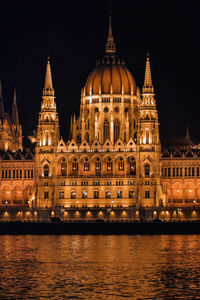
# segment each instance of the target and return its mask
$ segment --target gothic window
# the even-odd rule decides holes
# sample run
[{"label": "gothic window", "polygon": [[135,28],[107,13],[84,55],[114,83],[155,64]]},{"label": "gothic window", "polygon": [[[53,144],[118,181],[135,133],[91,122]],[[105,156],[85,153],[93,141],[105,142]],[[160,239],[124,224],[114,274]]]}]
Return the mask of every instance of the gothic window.
[{"label": "gothic window", "polygon": [[111,192],[110,191],[106,191],[105,196],[105,198],[111,198]]},{"label": "gothic window", "polygon": [[96,190],[94,192],[94,199],[99,199],[99,192],[100,191]]},{"label": "gothic window", "polygon": [[[30,170],[28,168],[28,178],[30,178]],[[17,171],[17,179],[18,177],[18,169]]]},{"label": "gothic window", "polygon": [[90,169],[90,164],[88,160],[88,158],[86,158],[84,162],[84,171],[89,171]]},{"label": "gothic window", "polygon": [[146,199],[150,198],[150,191],[149,190],[145,190],[145,198],[148,198]]},{"label": "gothic window", "polygon": [[31,178],[33,178],[33,169],[31,169]]},{"label": "gothic window", "polygon": [[171,175],[171,168],[169,166],[168,171],[168,177],[172,176]]},{"label": "gothic window", "polygon": [[122,192],[123,191],[119,190],[117,192],[117,198],[122,198]]},{"label": "gothic window", "polygon": [[16,173],[16,178],[19,178],[19,170],[17,168]]},{"label": "gothic window", "polygon": [[88,194],[86,190],[85,189],[82,193],[82,198],[85,199],[87,198]]},{"label": "gothic window", "polygon": [[104,142],[108,139],[110,138],[110,128],[108,120],[105,120],[103,124],[103,136]]},{"label": "gothic window", "polygon": [[196,176],[199,176],[200,172],[199,171],[199,167],[197,167],[196,174]]},{"label": "gothic window", "polygon": [[188,176],[191,176],[191,169],[192,168],[188,167]]},{"label": "gothic window", "polygon": [[145,176],[150,176],[150,165],[149,164],[145,164],[144,169]]},{"label": "gothic window", "polygon": [[[27,177],[26,168],[24,171],[24,178],[26,178]],[[15,178],[15,170],[13,170],[13,178]]]},{"label": "gothic window", "polygon": [[135,158],[131,158],[129,163],[130,169],[130,175],[136,175],[136,163],[134,159]]},{"label": "gothic window", "polygon": [[48,177],[49,175],[49,167],[50,166],[46,165],[44,167],[44,177]]},{"label": "gothic window", "polygon": [[107,165],[107,171],[110,172],[111,172],[113,167],[113,162],[112,164],[111,158],[108,158]]},{"label": "gothic window", "polygon": [[63,159],[61,163],[61,176],[66,176],[67,174],[67,165],[65,161],[65,159]]},{"label": "gothic window", "polygon": [[4,170],[2,170],[2,178],[4,178]]},{"label": "gothic window", "polygon": [[175,176],[175,168],[174,166],[172,170],[173,172],[173,176]]},{"label": "gothic window", "polygon": [[129,192],[129,198],[134,198],[134,192],[135,191],[131,190]]},{"label": "gothic window", "polygon": [[120,135],[120,122],[117,120],[115,120],[114,123],[114,142],[115,144],[118,139]]},{"label": "gothic window", "polygon": [[64,199],[64,191],[62,190],[63,191],[59,191],[59,199]]},{"label": "gothic window", "polygon": [[99,161],[99,157],[95,163],[95,173],[96,175],[100,175],[101,173],[101,162]]},{"label": "gothic window", "polygon": [[71,199],[76,199],[76,192],[75,191],[71,191]]},{"label": "gothic window", "polygon": [[123,171],[124,169],[124,162],[122,158],[121,157],[118,163],[118,169],[119,171]]},{"label": "gothic window", "polygon": [[76,157],[72,163],[72,172],[78,172],[78,163]]},{"label": "gothic window", "polygon": [[22,178],[22,169],[20,169],[20,178]]}]

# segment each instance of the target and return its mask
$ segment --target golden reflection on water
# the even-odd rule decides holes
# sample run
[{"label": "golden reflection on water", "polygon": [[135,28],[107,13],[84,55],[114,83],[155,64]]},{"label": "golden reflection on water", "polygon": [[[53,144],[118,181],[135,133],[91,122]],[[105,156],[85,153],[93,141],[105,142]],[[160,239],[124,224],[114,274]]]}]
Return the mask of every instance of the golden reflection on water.
[{"label": "golden reflection on water", "polygon": [[84,299],[116,299],[124,297],[135,299],[172,299],[176,298],[191,299],[198,299],[200,292],[200,266],[199,262],[200,254],[200,236],[196,235],[128,236],[89,236],[68,235],[64,236],[0,236],[0,251],[1,255],[0,266],[1,273],[0,280],[0,299],[27,299],[31,298],[63,299],[67,298]]}]

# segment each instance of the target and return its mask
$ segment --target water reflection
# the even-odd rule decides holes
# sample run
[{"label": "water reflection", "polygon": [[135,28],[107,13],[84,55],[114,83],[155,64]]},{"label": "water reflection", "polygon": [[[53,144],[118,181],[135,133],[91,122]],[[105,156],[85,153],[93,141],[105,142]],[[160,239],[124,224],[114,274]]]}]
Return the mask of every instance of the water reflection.
[{"label": "water reflection", "polygon": [[67,298],[86,299],[117,298],[126,297],[138,299],[172,299],[177,298],[194,299],[199,297],[200,271],[199,263],[200,253],[200,236],[191,235],[167,236],[161,236],[0,236],[0,251],[1,255],[0,266],[1,273],[0,280],[0,299],[20,299],[39,298],[60,299]]}]

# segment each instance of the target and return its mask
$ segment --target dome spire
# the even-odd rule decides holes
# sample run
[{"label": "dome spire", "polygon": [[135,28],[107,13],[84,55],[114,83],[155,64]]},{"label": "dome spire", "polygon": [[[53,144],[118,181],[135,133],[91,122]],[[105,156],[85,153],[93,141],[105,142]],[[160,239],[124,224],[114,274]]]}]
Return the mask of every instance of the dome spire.
[{"label": "dome spire", "polygon": [[116,48],[113,35],[112,31],[112,27],[111,12],[111,8],[109,11],[109,26],[108,35],[105,47],[105,50],[107,55],[111,55],[111,56],[115,54],[116,52]]},{"label": "dome spire", "polygon": [[154,92],[154,88],[152,84],[151,70],[150,66],[149,53],[147,53],[146,67],[145,71],[145,75],[143,89],[143,93],[152,93]]},{"label": "dome spire", "polygon": [[52,81],[51,69],[50,62],[50,58],[48,55],[47,61],[46,74],[45,81],[45,85],[43,91],[43,95],[49,95],[54,96],[54,91]]}]

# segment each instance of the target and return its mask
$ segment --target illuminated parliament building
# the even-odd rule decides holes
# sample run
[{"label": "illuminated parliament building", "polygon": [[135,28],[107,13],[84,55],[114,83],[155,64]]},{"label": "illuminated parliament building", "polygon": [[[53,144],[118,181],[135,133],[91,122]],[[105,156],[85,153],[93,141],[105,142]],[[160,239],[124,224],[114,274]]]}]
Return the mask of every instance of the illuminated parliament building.
[{"label": "illuminated parliament building", "polygon": [[51,216],[57,216],[67,219],[104,219],[108,217],[112,219],[135,219],[146,218],[151,219],[159,217],[165,219],[187,218],[199,218],[198,209],[200,202],[200,150],[191,142],[188,131],[185,139],[178,146],[162,147],[160,142],[158,113],[152,80],[149,55],[146,59],[146,67],[144,71],[144,82],[141,90],[136,84],[134,77],[123,61],[116,55],[116,48],[112,32],[111,17],[109,17],[109,30],[105,48],[105,56],[97,62],[96,66],[89,75],[84,86],[81,91],[80,112],[78,117],[71,117],[70,130],[70,139],[64,141],[60,136],[59,117],[57,111],[50,64],[47,60],[46,75],[38,121],[34,151],[24,150],[22,146],[22,128],[19,121],[16,96],[15,92],[11,116],[4,111],[2,88],[0,91],[0,218],[11,216],[27,218],[37,218],[46,212]]}]

